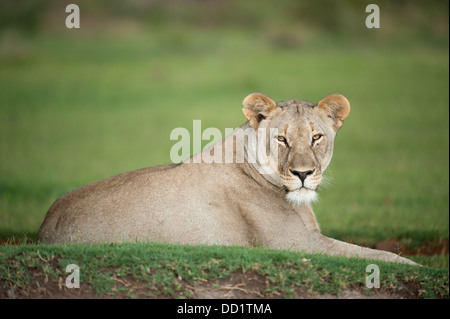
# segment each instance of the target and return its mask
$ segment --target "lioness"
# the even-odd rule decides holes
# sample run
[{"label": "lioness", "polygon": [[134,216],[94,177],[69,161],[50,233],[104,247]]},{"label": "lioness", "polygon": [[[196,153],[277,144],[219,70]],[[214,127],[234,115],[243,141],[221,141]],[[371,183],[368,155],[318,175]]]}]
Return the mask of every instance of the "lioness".
[{"label": "lioness", "polygon": [[[277,103],[262,93],[252,93],[243,100],[243,113],[247,121],[242,127],[210,149],[195,155],[183,163],[158,166],[125,173],[81,187],[61,197],[50,208],[38,234],[39,240],[44,243],[152,241],[186,244],[206,244],[254,246],[366,258],[415,264],[409,260],[389,252],[360,247],[323,236],[320,231],[310,204],[315,198],[322,176],[332,157],[334,137],[351,111],[348,99],[339,94],[332,94],[322,99],[317,105],[304,100],[290,100]],[[206,163],[202,159],[219,149],[216,145],[233,150],[232,164],[226,161]],[[265,145],[250,143],[249,136],[263,130],[266,141]],[[260,159],[250,161],[250,154],[264,147],[265,162]],[[245,131],[248,135],[246,143],[242,136]]]}]

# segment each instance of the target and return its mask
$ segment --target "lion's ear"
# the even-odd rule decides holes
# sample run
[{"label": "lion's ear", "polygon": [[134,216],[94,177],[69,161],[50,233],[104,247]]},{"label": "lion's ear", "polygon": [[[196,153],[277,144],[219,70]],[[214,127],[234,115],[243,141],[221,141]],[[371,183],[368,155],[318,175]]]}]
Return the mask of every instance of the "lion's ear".
[{"label": "lion's ear", "polygon": [[332,94],[322,99],[318,104],[320,111],[324,113],[327,118],[331,119],[334,130],[337,131],[342,125],[344,120],[346,119],[350,112],[350,104],[348,100],[343,95],[339,94]]},{"label": "lion's ear", "polygon": [[257,129],[260,122],[264,119],[268,117],[270,113],[276,109],[277,107],[276,103],[269,97],[261,93],[252,93],[246,97],[243,101],[243,107],[242,111],[249,123],[252,128]]}]

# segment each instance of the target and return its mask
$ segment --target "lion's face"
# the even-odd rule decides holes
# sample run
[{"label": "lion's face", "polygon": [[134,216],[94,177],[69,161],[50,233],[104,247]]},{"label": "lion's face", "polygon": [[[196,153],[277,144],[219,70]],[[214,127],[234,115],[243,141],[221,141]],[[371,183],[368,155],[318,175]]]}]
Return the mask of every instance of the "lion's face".
[{"label": "lion's face", "polygon": [[[322,174],[330,162],[333,152],[333,145],[336,132],[341,126],[344,119],[348,116],[350,109],[347,99],[341,95],[336,94],[326,97],[316,105],[306,101],[296,100],[290,100],[276,103],[266,96],[258,93],[253,93],[244,100],[244,107],[243,111],[253,129],[266,128],[267,135],[267,150],[272,142],[278,145],[277,152],[272,153],[268,156],[278,156],[270,161],[277,163],[276,170],[269,179],[285,189],[287,199],[294,204],[309,203],[317,198],[316,192],[322,180]],[[270,132],[269,128],[277,128]]]}]

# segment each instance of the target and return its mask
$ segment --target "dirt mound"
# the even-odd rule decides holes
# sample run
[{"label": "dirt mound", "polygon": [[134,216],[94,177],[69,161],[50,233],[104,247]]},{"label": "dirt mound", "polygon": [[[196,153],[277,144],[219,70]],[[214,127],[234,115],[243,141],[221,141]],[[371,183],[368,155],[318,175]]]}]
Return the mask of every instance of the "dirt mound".
[{"label": "dirt mound", "polygon": [[[94,289],[88,285],[83,285],[79,288],[67,288],[62,278],[57,281],[52,281],[37,272],[30,275],[35,279],[34,284],[23,290],[15,291],[0,287],[0,298],[15,299],[90,299],[127,298],[156,299],[174,298],[171,296],[158,294],[153,296],[149,294],[144,282],[137,280],[131,276],[116,278],[116,283],[113,288],[115,294],[107,295],[96,295]],[[251,270],[244,272],[239,268],[228,277],[220,280],[206,280],[199,284],[193,285],[183,282],[186,291],[190,291],[190,298],[197,299],[280,299],[285,297],[277,291],[269,291],[271,285],[266,276]],[[291,296],[297,299],[411,299],[420,298],[420,284],[410,283],[403,283],[396,287],[389,287],[372,290],[369,296],[365,291],[364,286],[350,287],[339,294],[331,293],[320,294],[312,292],[304,287],[295,287]]]},{"label": "dirt mound", "polygon": [[[33,284],[23,289],[13,291],[0,284],[0,298],[14,299],[19,298],[50,298],[54,299],[65,298],[75,299],[80,298],[88,299],[119,298],[173,298],[173,296],[157,294],[157,295],[150,294],[145,282],[137,280],[131,276],[117,277],[113,278],[115,282],[111,295],[97,295],[89,284],[76,289],[67,288],[61,276],[58,280],[51,280],[37,270],[32,270],[30,275],[33,279]],[[180,283],[188,294],[178,296],[199,299],[276,299],[285,297],[276,290],[271,290],[271,284],[267,277],[252,270],[244,271],[238,269],[229,276],[219,280],[211,279],[193,285],[180,278]],[[327,293],[320,294],[312,292],[305,287],[293,287],[291,298],[304,299],[366,299],[421,298],[422,291],[419,283],[408,281],[403,282],[395,287],[386,287],[379,289],[372,289],[369,296],[364,286],[350,286],[339,294]],[[371,246],[372,248],[390,251],[404,256],[419,255],[431,256],[435,255],[448,256],[449,246],[448,240],[443,239],[430,241],[415,247],[407,247],[400,240],[392,239],[387,241],[381,241]],[[0,245],[17,245],[32,244],[32,241],[0,239]]]}]

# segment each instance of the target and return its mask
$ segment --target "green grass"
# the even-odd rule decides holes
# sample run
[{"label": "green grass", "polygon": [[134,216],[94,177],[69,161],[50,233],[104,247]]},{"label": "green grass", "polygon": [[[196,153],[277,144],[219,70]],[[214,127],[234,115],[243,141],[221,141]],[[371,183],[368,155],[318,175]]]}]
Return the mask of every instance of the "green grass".
[{"label": "green grass", "polygon": [[237,127],[245,121],[241,111],[241,101],[249,92],[262,91],[277,100],[297,98],[315,101],[332,92],[339,92],[347,96],[352,105],[352,112],[337,136],[334,157],[326,174],[331,181],[320,193],[320,201],[314,208],[323,232],[342,237],[344,233],[361,239],[372,238],[410,237],[413,233],[422,238],[448,238],[448,50],[410,47],[405,49],[330,47],[326,50],[303,49],[298,51],[273,48],[245,33],[223,32],[217,40],[207,31],[192,31],[191,40],[181,54],[173,50],[169,40],[153,43],[149,35],[141,33],[121,38],[104,36],[37,36],[30,42],[26,56],[19,62],[0,63],[2,95],[0,114],[0,234],[34,236],[50,204],[59,196],[71,189],[121,172],[168,162],[170,149],[174,142],[169,139],[170,131],[177,127],[191,128],[193,119],[202,119],[202,128],[217,127],[223,131],[227,127]]},{"label": "green grass", "polygon": [[[118,297],[152,297],[191,298],[195,293],[195,288],[210,282],[212,289],[220,289],[221,282],[237,272],[249,273],[262,278],[258,293],[262,296],[275,296],[279,298],[291,298],[296,296],[296,291],[304,288],[303,297],[321,294],[341,295],[345,290],[356,289],[366,295],[371,295],[375,292],[365,287],[367,265],[374,262],[353,258],[343,258],[264,249],[251,249],[239,247],[199,246],[187,246],[151,243],[137,243],[139,244],[89,245],[35,245],[2,247],[0,255],[0,282],[5,290],[9,290],[20,296],[28,288],[55,286],[62,282],[65,286],[65,278],[70,274],[65,272],[67,265],[76,263],[80,268],[80,289],[91,292],[93,296]],[[376,262],[380,270],[380,290],[387,292],[392,292],[401,287],[417,284],[418,296],[424,298],[448,298],[448,269],[442,269]]]}]

